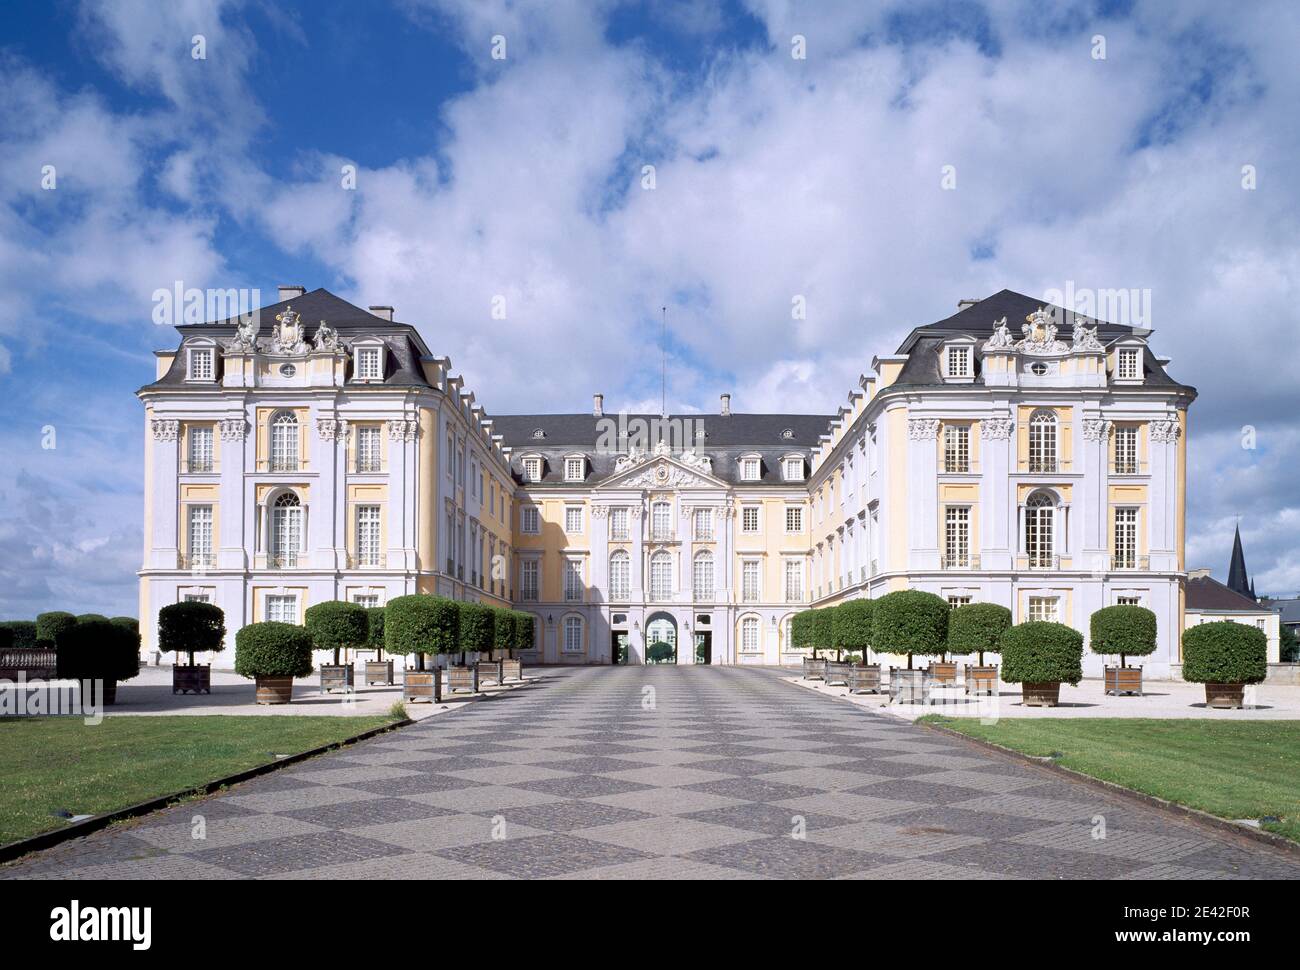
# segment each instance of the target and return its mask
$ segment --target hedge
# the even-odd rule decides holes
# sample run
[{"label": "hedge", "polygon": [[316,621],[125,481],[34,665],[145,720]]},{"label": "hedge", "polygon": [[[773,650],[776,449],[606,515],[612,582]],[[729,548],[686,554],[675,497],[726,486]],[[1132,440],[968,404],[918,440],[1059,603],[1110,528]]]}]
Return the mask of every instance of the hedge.
[{"label": "hedge", "polygon": [[128,630],[105,619],[90,619],[85,622],[75,622],[60,629],[55,640],[57,674],[60,679],[119,681],[129,680],[139,674],[138,638]]},{"label": "hedge", "polygon": [[377,651],[376,660],[383,660],[382,656],[385,645],[385,607],[379,606],[366,608],[367,620],[367,634],[364,645]]},{"label": "hedge", "polygon": [[158,650],[165,652],[188,652],[190,665],[194,664],[194,654],[201,651],[218,652],[224,649],[226,632],[223,610],[213,604],[194,601],[170,604],[161,608],[158,615]]},{"label": "hedge", "polygon": [[1263,681],[1267,673],[1267,637],[1263,630],[1231,621],[1219,621],[1194,626],[1184,632],[1182,639],[1183,655],[1183,679],[1190,682],[1236,684],[1251,684]]},{"label": "hedge", "polygon": [[1127,656],[1145,656],[1154,652],[1157,645],[1157,617],[1151,610],[1135,605],[1116,605],[1097,610],[1090,618],[1090,649],[1094,654],[1119,655],[1121,659],[1121,666],[1126,666]]},{"label": "hedge", "polygon": [[812,648],[815,659],[816,647],[814,641],[814,625],[815,619],[813,610],[808,609],[796,613],[791,619],[791,645],[797,649]]},{"label": "hedge", "polygon": [[1043,683],[1060,682],[1077,685],[1082,676],[1083,637],[1081,633],[1066,624],[1041,621],[1029,621],[1009,628],[1003,634],[1000,645],[1003,663],[1001,679],[1009,683]]},{"label": "hedge", "polygon": [[269,677],[304,677],[312,672],[312,637],[305,627],[294,624],[272,621],[248,624],[240,629],[236,636],[235,672],[246,678]]},{"label": "hedge", "polygon": [[810,611],[812,615],[811,625],[812,631],[812,642],[815,649],[834,649],[834,625],[833,614],[829,608],[821,608]]},{"label": "hedge", "polygon": [[32,649],[37,646],[36,625],[34,621],[18,620],[0,622],[0,628],[10,630],[12,638],[11,646],[18,649]]},{"label": "hedge", "polygon": [[872,640],[872,647],[880,652],[908,655],[908,669],[912,669],[912,656],[942,656],[947,648],[948,622],[951,609],[946,600],[934,594],[917,590],[900,590],[887,594],[876,601]]},{"label": "hedge", "polygon": [[532,649],[534,645],[535,635],[535,619],[534,615],[525,611],[514,611],[514,632],[513,649],[524,651]]},{"label": "hedge", "polygon": [[833,623],[834,635],[837,648],[849,650],[862,650],[864,658],[872,642],[876,601],[869,599],[851,599],[835,607]]},{"label": "hedge", "polygon": [[492,607],[493,619],[493,635],[492,650],[504,650],[508,653],[513,648],[514,634],[514,616],[512,611],[506,608]]},{"label": "hedge", "polygon": [[14,631],[7,626],[0,626],[0,650],[7,650],[13,647],[14,641]]},{"label": "hedge", "polygon": [[304,615],[306,628],[316,649],[332,650],[334,666],[340,664],[340,654],[343,649],[360,647],[364,645],[369,635],[369,620],[365,608],[356,603],[334,600],[319,603],[308,608]]},{"label": "hedge", "polygon": [[949,618],[948,651],[956,655],[979,654],[979,666],[984,666],[984,653],[998,651],[1002,634],[1012,626],[1012,615],[1010,610],[1000,605],[988,603],[971,603],[957,607],[951,611]]},{"label": "hedge", "polygon": [[464,663],[466,651],[485,653],[491,650],[494,638],[494,618],[492,609],[484,604],[465,601],[457,601],[460,613],[459,645],[462,663]]},{"label": "hedge", "polygon": [[77,619],[73,614],[62,611],[50,611],[38,615],[35,621],[37,646],[51,650],[55,648],[58,634],[62,631],[76,624]]},{"label": "hedge", "polygon": [[388,604],[384,625],[384,648],[392,655],[416,654],[418,669],[424,670],[424,656],[452,652],[458,649],[460,612],[455,601],[426,594],[413,594],[392,599]]}]

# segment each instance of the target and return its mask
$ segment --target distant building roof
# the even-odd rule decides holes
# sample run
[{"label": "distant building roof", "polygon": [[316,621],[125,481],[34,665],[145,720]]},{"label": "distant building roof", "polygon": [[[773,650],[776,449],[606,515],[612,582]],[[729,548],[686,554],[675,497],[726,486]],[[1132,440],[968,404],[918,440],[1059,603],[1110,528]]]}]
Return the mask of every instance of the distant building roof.
[{"label": "distant building roof", "polygon": [[1249,598],[1238,593],[1209,576],[1189,578],[1186,589],[1186,609],[1196,611],[1221,612],[1246,612],[1269,613],[1273,611]]}]

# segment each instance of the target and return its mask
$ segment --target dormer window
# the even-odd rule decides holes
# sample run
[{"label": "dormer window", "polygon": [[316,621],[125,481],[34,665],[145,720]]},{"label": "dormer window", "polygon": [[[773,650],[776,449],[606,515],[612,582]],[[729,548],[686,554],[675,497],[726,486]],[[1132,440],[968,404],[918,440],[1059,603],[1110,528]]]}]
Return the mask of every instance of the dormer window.
[{"label": "dormer window", "polygon": [[541,457],[534,456],[523,458],[522,464],[524,479],[527,482],[537,482],[541,480],[543,468],[543,461]]},{"label": "dormer window", "polygon": [[947,352],[947,360],[948,376],[952,378],[963,378],[971,376],[971,348],[965,347],[948,347]]},{"label": "dormer window", "polygon": [[788,456],[782,461],[783,471],[783,476],[786,481],[802,481],[805,476],[803,458],[798,456]]},{"label": "dormer window", "polygon": [[566,482],[580,482],[584,480],[586,475],[586,458],[579,456],[571,456],[566,458],[564,467],[565,471],[564,477]]},{"label": "dormer window", "polygon": [[741,478],[745,481],[759,481],[761,477],[761,459],[757,456],[743,456],[740,462]]},{"label": "dormer window", "polygon": [[191,381],[212,382],[215,378],[215,349],[210,347],[190,349],[188,355],[187,379]]},{"label": "dormer window", "polygon": [[974,338],[963,337],[944,344],[941,351],[940,366],[943,380],[953,382],[972,382],[974,378]]},{"label": "dormer window", "polygon": [[535,439],[542,439],[546,437],[544,430],[540,428],[536,428],[538,429],[534,429],[531,436]]},{"label": "dormer window", "polygon": [[1140,360],[1140,348],[1121,348],[1117,354],[1117,360],[1116,375],[1119,380],[1135,380],[1141,377]]},{"label": "dormer window", "polygon": [[378,346],[364,346],[355,348],[354,379],[358,381],[380,381],[383,377],[383,349]]}]

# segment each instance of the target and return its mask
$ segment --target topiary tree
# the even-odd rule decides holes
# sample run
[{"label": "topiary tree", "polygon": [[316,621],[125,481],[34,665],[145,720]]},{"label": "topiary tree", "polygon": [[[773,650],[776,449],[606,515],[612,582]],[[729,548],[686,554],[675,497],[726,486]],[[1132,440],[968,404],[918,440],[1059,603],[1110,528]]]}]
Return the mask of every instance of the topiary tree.
[{"label": "topiary tree", "polygon": [[1110,655],[1119,654],[1122,668],[1127,666],[1127,656],[1145,656],[1154,652],[1157,645],[1157,617],[1151,610],[1135,605],[1117,605],[1095,610],[1090,619],[1090,650],[1096,654]]},{"label": "topiary tree", "polygon": [[36,636],[36,646],[45,649],[55,649],[57,637],[60,632],[76,624],[77,619],[73,614],[62,611],[50,611],[38,615],[35,622]]},{"label": "topiary tree", "polygon": [[1039,621],[1029,621],[1009,628],[1003,633],[1000,643],[1003,665],[1001,678],[1008,683],[1066,683],[1077,685],[1082,676],[1083,637],[1080,632],[1062,623]]},{"label": "topiary tree", "polygon": [[812,639],[815,649],[834,649],[834,631],[833,614],[830,608],[821,608],[810,611],[814,619],[810,620],[812,631]]},{"label": "topiary tree", "polygon": [[812,659],[816,659],[816,646],[814,632],[814,610],[806,609],[795,614],[791,621],[791,645],[798,649],[812,649]]},{"label": "topiary tree", "polygon": [[514,611],[514,628],[513,649],[524,651],[532,649],[534,645],[535,635],[535,623],[533,615],[525,611]]},{"label": "topiary tree", "polygon": [[109,622],[108,617],[102,614],[96,613],[86,613],[75,616],[75,618],[78,623],[97,621]]},{"label": "topiary tree", "polygon": [[158,647],[161,652],[188,652],[190,667],[195,665],[195,653],[203,651],[216,652],[223,650],[226,633],[223,611],[214,604],[191,601],[170,604],[161,608],[158,617]]},{"label": "topiary tree", "polygon": [[458,648],[460,612],[455,601],[426,594],[414,594],[395,598],[387,603],[384,625],[384,647],[390,654],[403,655],[416,654],[418,670],[425,670],[425,656],[453,652]]},{"label": "topiary tree", "polygon": [[11,646],[15,649],[34,649],[37,645],[36,625],[34,621],[16,620],[0,622],[0,627],[11,631]]},{"label": "topiary tree", "polygon": [[131,679],[139,674],[138,639],[127,630],[104,619],[91,619],[84,622],[75,622],[60,629],[55,640],[57,675],[60,679],[89,680],[101,680],[110,684]]},{"label": "topiary tree", "polygon": [[887,594],[876,601],[873,624],[872,645],[879,652],[908,655],[908,670],[912,669],[914,655],[927,656],[942,656],[946,650],[950,607],[946,600],[934,594],[917,590],[900,590]]},{"label": "topiary tree", "polygon": [[466,661],[466,656],[468,651],[485,652],[490,650],[494,639],[494,619],[492,609],[484,604],[464,601],[459,601],[460,616],[459,643],[462,666]]},{"label": "topiary tree", "polygon": [[507,608],[492,607],[493,621],[493,632],[492,651],[503,650],[507,652],[508,657],[512,657],[511,651],[514,637],[514,619],[513,612]]},{"label": "topiary tree", "polygon": [[860,598],[849,600],[834,608],[834,636],[837,646],[849,650],[861,650],[864,663],[872,641],[876,601],[869,599]]},{"label": "topiary tree", "polygon": [[673,656],[675,652],[674,647],[670,644],[664,641],[656,641],[647,648],[646,656],[647,662],[657,664],[669,661]]},{"label": "topiary tree", "polygon": [[235,671],[241,676],[252,679],[278,677],[304,677],[312,672],[313,637],[305,627],[282,622],[267,621],[245,625],[236,635]]},{"label": "topiary tree", "polygon": [[367,635],[363,646],[376,650],[376,661],[382,661],[385,644],[384,636],[385,624],[385,607],[379,606],[364,608],[367,615]]},{"label": "topiary tree", "polygon": [[369,620],[364,607],[355,603],[333,600],[310,606],[305,613],[305,626],[311,637],[316,649],[333,650],[333,665],[341,664],[340,655],[342,650],[362,646],[369,636]]},{"label": "topiary tree", "polygon": [[978,652],[979,666],[984,666],[984,653],[998,651],[1003,633],[1012,626],[1012,615],[1010,610],[1000,605],[988,603],[970,603],[952,609],[949,616],[948,651],[956,655],[966,655]]},{"label": "topiary tree", "polygon": [[1183,661],[1183,677],[1185,681],[1214,684],[1252,684],[1262,682],[1267,674],[1267,637],[1263,630],[1231,621],[1218,621],[1194,626],[1185,631],[1182,637]]}]

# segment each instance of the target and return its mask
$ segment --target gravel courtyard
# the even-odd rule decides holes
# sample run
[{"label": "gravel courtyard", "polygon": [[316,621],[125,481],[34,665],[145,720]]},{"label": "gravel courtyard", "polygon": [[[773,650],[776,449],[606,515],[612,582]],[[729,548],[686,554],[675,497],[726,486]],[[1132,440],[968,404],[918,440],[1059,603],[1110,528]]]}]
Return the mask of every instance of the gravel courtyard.
[{"label": "gravel courtyard", "polygon": [[771,878],[1298,878],[1300,858],[1117,798],[885,715],[785,683],[778,671],[689,666],[551,669],[531,689],[468,705],[442,716],[20,860],[0,869],[0,878]]}]

